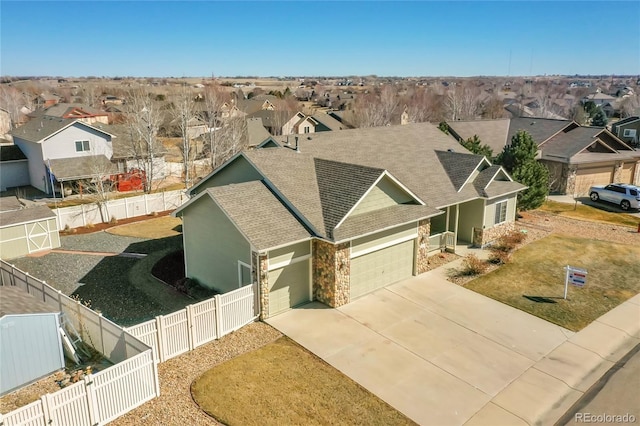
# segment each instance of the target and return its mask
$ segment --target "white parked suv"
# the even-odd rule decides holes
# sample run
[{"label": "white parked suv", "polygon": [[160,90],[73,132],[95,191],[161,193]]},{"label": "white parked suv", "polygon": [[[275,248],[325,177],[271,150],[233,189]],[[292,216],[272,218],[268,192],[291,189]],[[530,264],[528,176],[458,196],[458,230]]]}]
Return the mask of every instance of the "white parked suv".
[{"label": "white parked suv", "polygon": [[589,194],[592,201],[607,201],[619,205],[622,210],[636,209],[640,209],[640,187],[628,184],[615,183],[604,186],[594,186],[590,188]]}]

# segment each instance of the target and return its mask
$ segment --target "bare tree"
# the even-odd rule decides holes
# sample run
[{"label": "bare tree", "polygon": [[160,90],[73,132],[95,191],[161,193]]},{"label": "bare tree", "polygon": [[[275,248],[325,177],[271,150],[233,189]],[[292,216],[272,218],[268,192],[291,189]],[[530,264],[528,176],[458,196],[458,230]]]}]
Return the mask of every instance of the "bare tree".
[{"label": "bare tree", "polygon": [[385,85],[378,95],[372,93],[361,95],[356,98],[352,112],[349,121],[356,127],[376,127],[390,125],[393,119],[393,115],[399,106],[400,100],[396,91],[391,85]]},{"label": "bare tree", "polygon": [[108,203],[111,193],[115,188],[115,182],[111,179],[116,169],[106,156],[102,155],[95,155],[90,157],[90,172],[92,177],[84,181],[85,188],[92,198],[94,202],[98,207],[101,217],[103,223],[110,221],[112,218],[108,208]]},{"label": "bare tree", "polygon": [[440,121],[443,119],[442,112],[441,98],[432,90],[426,87],[419,87],[408,90],[406,98],[406,109],[408,116],[408,121],[411,123],[415,123],[431,121]]},{"label": "bare tree", "polygon": [[620,118],[626,118],[634,115],[637,110],[640,106],[640,96],[636,94],[630,94],[625,97],[620,103],[619,107],[620,113]]},{"label": "bare tree", "polygon": [[212,167],[214,169],[222,164],[228,159],[247,146],[247,123],[244,117],[228,118],[222,127],[216,131],[217,135],[214,143],[211,148]]},{"label": "bare tree", "polygon": [[189,130],[190,125],[196,117],[196,107],[194,98],[187,85],[182,85],[179,91],[175,97],[171,109],[171,114],[182,138],[181,152],[183,161],[183,168],[184,180],[186,187],[189,187],[191,179],[190,172],[190,167],[193,162],[191,140]]},{"label": "bare tree", "polygon": [[161,149],[161,145],[157,137],[158,131],[162,122],[162,116],[159,106],[153,100],[148,92],[139,89],[137,90],[132,90],[128,97],[127,110],[128,108],[128,120],[127,125],[129,130],[130,142],[128,148],[131,157],[135,158],[138,164],[139,168],[145,171],[145,192],[149,192],[152,188],[152,184],[157,166],[155,156]]},{"label": "bare tree", "polygon": [[457,83],[449,86],[445,98],[445,108],[448,118],[453,121],[474,119],[478,115],[480,103],[479,102],[480,89],[465,83]]},{"label": "bare tree", "polygon": [[9,113],[10,121],[10,130],[16,127],[22,120],[23,113],[22,115],[21,109],[26,106],[27,108],[32,109],[33,107],[32,97],[16,89],[16,88],[5,85],[0,85],[0,106]]},{"label": "bare tree", "polygon": [[202,112],[202,116],[207,126],[207,131],[206,136],[209,148],[211,169],[215,169],[216,160],[215,151],[217,132],[219,125],[219,121],[221,117],[221,109],[227,98],[224,93],[218,85],[214,83],[214,85],[207,86],[204,92],[204,109]]}]

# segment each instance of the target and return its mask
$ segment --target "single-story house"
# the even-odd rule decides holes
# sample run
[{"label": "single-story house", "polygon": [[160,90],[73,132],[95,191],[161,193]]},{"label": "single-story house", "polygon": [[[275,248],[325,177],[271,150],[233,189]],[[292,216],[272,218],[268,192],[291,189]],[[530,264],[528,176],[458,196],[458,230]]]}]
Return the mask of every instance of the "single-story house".
[{"label": "single-story house", "polygon": [[51,374],[64,369],[65,365],[61,335],[59,331],[59,312],[55,312],[43,302],[16,286],[2,286],[0,288],[0,357],[1,361],[0,366],[0,396],[7,394]]},{"label": "single-story house", "polygon": [[539,147],[538,159],[550,169],[550,192],[578,196],[586,196],[590,186],[598,184],[604,185],[615,182],[640,184],[640,151],[636,150],[605,128],[580,126],[576,121],[539,118],[522,118],[468,121],[455,121],[448,123],[450,134],[459,142],[477,134],[482,143],[491,146],[495,155],[499,154],[517,132],[521,130],[527,131]]},{"label": "single-story house", "polygon": [[51,209],[46,206],[35,206],[27,208],[14,196],[0,198],[0,258],[5,259],[10,259],[45,250],[60,247],[60,239],[56,216]]},{"label": "single-story house", "polygon": [[190,189],[191,200],[176,210],[174,216],[182,217],[186,275],[204,286],[226,292],[252,282],[259,282],[261,311],[264,319],[301,304],[315,299],[335,308],[376,289],[429,270],[429,253],[442,249],[455,250],[455,244],[484,245],[514,229],[517,193],[526,187],[511,179],[501,167],[493,165],[484,157],[471,154],[430,123],[327,132],[294,137],[287,147],[285,138],[267,148],[241,152]]}]

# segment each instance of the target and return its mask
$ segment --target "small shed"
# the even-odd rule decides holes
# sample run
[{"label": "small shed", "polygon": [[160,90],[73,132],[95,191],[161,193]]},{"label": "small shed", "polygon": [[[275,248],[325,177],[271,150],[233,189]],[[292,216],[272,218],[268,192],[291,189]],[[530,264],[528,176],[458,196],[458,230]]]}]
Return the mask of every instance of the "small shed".
[{"label": "small shed", "polygon": [[0,378],[0,396],[18,389],[64,368],[65,364],[61,336],[59,330],[59,312],[27,293],[19,287],[11,286],[0,286]]},{"label": "small shed", "polygon": [[56,217],[52,210],[46,206],[35,206],[27,208],[15,197],[1,197],[0,202],[0,258],[5,259],[15,258],[40,251],[60,247],[60,240]]}]

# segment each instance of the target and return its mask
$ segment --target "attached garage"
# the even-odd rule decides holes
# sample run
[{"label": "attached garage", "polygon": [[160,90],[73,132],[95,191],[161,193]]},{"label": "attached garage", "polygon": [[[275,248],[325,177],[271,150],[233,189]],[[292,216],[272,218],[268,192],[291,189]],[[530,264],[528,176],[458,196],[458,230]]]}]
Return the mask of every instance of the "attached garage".
[{"label": "attached garage", "polygon": [[297,306],[308,302],[312,300],[311,281],[311,244],[309,240],[283,248],[270,251],[269,256],[268,286],[269,290],[269,315],[272,316]]},{"label": "attached garage", "polygon": [[412,276],[414,271],[415,243],[417,232],[415,224],[397,228],[359,239],[353,241],[351,251],[350,299],[353,300],[375,290]]},{"label": "attached garage", "polygon": [[605,185],[612,182],[613,170],[613,166],[609,165],[606,166],[583,168],[578,169],[576,176],[575,191],[575,195],[588,195],[589,188],[594,185]]},{"label": "attached garage", "polygon": [[30,185],[30,180],[28,168],[28,161],[26,157],[18,147],[14,145],[4,145],[0,147],[0,191],[4,191],[10,188]]},{"label": "attached garage", "polygon": [[635,163],[624,163],[622,167],[621,174],[620,183],[634,183],[633,179],[634,177],[635,167]]},{"label": "attached garage", "polygon": [[55,214],[47,206],[38,206],[30,208],[23,208],[16,198],[12,197],[8,203],[4,198],[0,206],[1,210],[0,215],[0,257],[4,259],[16,258],[40,251],[60,247],[60,241]]}]

